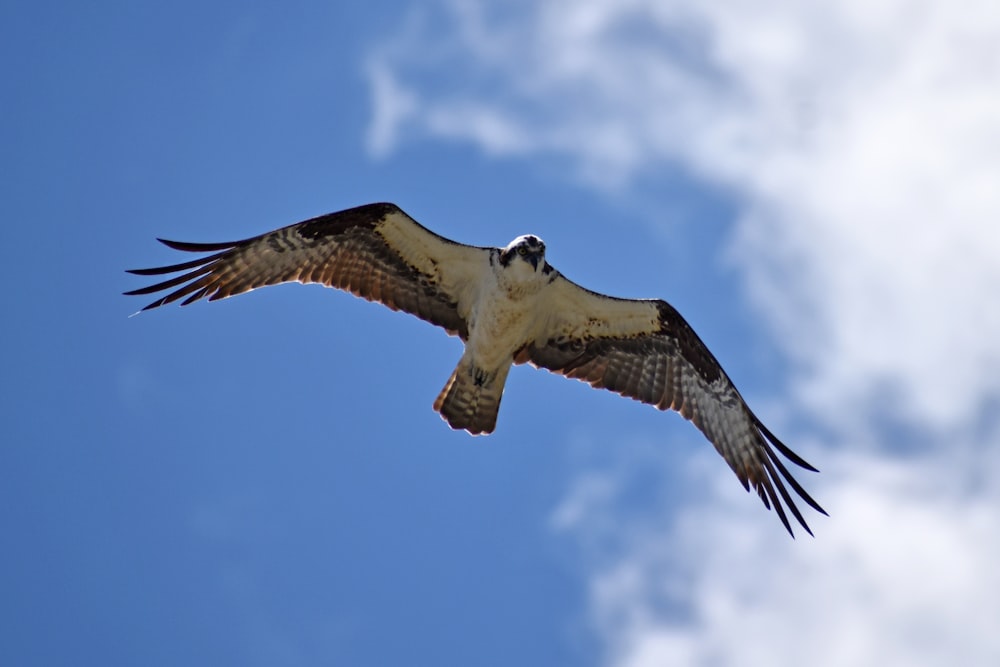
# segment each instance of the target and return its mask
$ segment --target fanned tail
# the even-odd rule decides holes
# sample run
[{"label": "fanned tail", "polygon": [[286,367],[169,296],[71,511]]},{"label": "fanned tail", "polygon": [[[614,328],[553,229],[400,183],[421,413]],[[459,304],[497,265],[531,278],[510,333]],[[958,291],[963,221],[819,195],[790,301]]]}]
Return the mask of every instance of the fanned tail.
[{"label": "fanned tail", "polygon": [[463,429],[474,435],[490,433],[494,430],[504,387],[510,365],[490,371],[475,367],[472,361],[463,357],[434,403],[434,408],[453,429]]}]

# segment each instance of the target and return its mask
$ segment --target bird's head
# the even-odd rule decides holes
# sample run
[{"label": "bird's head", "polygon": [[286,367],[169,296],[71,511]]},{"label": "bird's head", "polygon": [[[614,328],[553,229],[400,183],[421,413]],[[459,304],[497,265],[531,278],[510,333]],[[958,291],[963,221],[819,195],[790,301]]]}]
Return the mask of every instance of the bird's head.
[{"label": "bird's head", "polygon": [[505,268],[522,261],[531,267],[532,273],[545,267],[545,243],[535,235],[524,235],[516,238],[501,251],[500,262]]}]

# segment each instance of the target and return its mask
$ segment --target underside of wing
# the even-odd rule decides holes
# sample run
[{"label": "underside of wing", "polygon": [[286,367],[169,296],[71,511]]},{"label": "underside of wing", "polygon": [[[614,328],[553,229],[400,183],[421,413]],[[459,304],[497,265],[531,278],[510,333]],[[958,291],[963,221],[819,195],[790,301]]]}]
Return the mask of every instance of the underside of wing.
[{"label": "underside of wing", "polygon": [[520,360],[530,361],[535,365],[654,406],[662,410],[675,410],[697,426],[725,459],[746,489],[754,488],[767,508],[773,507],[788,532],[794,536],[785,506],[807,532],[812,533],[787,489],[786,482],[800,498],[817,511],[826,514],[794,478],[778,456],[778,452],[799,467],[816,470],[776,438],[752,412],[710,351],[675,309],[662,300],[620,300],[591,292],[561,277],[553,292],[552,309],[554,314],[546,337],[524,351]]},{"label": "underside of wing", "polygon": [[183,299],[182,306],[201,299],[217,300],[265,286],[288,282],[315,283],[338,288],[397,310],[405,311],[446,329],[450,333],[466,337],[469,291],[476,275],[489,262],[489,250],[456,243],[428,231],[393,204],[372,204],[325,215],[244,240],[228,243],[190,243],[160,240],[171,249],[212,254],[186,262],[155,268],[129,271],[142,276],[182,274],[150,286],[125,293],[132,296],[168,292],[142,309],[147,310]]}]

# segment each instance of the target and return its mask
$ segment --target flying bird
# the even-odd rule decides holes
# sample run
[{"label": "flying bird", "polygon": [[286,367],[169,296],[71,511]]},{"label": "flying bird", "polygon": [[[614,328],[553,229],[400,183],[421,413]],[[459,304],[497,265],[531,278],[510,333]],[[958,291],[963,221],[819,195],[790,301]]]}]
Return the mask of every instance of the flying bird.
[{"label": "flying bird", "polygon": [[571,282],[546,261],[544,242],[535,235],[518,236],[505,247],[477,247],[454,242],[425,228],[392,203],[374,203],[320,216],[240,241],[225,243],[191,243],[158,239],[173,250],[212,254],[169,266],[128,271],[141,276],[180,275],[124,294],[139,295],[168,292],[142,309],[148,310],[183,299],[182,306],[204,298],[214,301],[265,286],[289,282],[320,283],[416,316],[460,337],[466,348],[433,406],[450,426],[477,435],[493,432],[507,375],[513,364],[527,363],[666,410],[675,410],[702,431],[748,491],[752,486],[768,509],[773,507],[787,531],[794,537],[784,505],[807,532],[813,534],[785,486],[785,482],[814,510],[826,514],[789,472],[775,451],[802,468],[817,471],[774,436],[750,409],[714,356],[678,312],[664,300],[615,298],[592,291]]}]

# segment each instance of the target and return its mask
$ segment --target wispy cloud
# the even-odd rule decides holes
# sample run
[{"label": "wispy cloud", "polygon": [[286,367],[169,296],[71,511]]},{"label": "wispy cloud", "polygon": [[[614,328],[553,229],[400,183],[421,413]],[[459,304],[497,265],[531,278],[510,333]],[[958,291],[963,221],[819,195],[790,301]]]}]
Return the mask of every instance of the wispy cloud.
[{"label": "wispy cloud", "polygon": [[[666,492],[642,512],[622,501],[635,478],[620,466],[609,474],[583,474],[552,517],[555,529],[578,535],[595,567],[590,581],[593,623],[606,643],[609,664],[634,667],[674,664],[876,665],[881,664],[937,665],[952,659],[964,664],[986,664],[1000,656],[1000,639],[992,629],[1000,618],[1000,602],[993,593],[1000,584],[1000,575],[992,564],[1000,552],[996,490],[976,486],[978,464],[953,465],[937,457],[915,461],[894,461],[873,452],[838,456],[822,477],[809,480],[834,517],[820,527],[818,540],[781,541],[773,523],[734,486],[730,473],[715,466],[689,464],[685,474],[711,488],[711,496],[690,506],[670,523],[671,501]],[[996,471],[998,463],[995,453],[984,467]]]},{"label": "wispy cloud", "polygon": [[[835,516],[821,528],[819,546],[774,545],[771,533],[758,539],[734,520],[683,522],[667,538],[644,524],[630,532],[631,547],[594,570],[594,608],[618,664],[706,663],[763,656],[782,664],[934,664],[944,653],[971,662],[1000,659],[1000,647],[987,626],[1000,624],[1000,607],[983,592],[998,589],[989,564],[1000,559],[1000,490],[983,479],[999,472],[1000,425],[994,417],[1000,390],[1000,95],[1000,6],[988,2],[912,3],[854,0],[821,6],[778,0],[760,3],[632,0],[494,4],[455,0],[435,19],[435,31],[407,30],[405,52],[422,54],[417,64],[390,53],[372,56],[413,102],[412,112],[383,134],[385,152],[412,134],[472,142],[490,153],[565,159],[587,185],[625,189],[640,175],[677,162],[702,179],[738,193],[742,207],[727,253],[745,275],[749,297],[790,356],[799,408],[831,429],[820,496]],[[596,530],[592,517],[616,510],[613,476],[591,471],[556,514],[558,524],[577,533]],[[898,462],[880,435],[907,433],[924,449]],[[664,572],[676,567],[696,574],[686,586],[649,599]],[[683,600],[690,612],[680,624],[663,610],[663,599]],[[685,510],[688,519],[717,510]]]},{"label": "wispy cloud", "polygon": [[[474,142],[492,153],[563,155],[594,181],[625,183],[639,171],[680,160],[705,179],[725,184],[746,196],[745,216],[735,231],[733,253],[750,278],[755,299],[801,364],[802,380],[817,402],[862,408],[872,402],[871,388],[898,393],[897,409],[945,428],[967,420],[983,407],[981,397],[1000,388],[1000,311],[996,288],[1000,283],[1000,229],[994,223],[1000,204],[1000,100],[995,83],[1000,77],[1000,12],[987,3],[911,4],[851,2],[807,10],[793,3],[602,2],[524,3],[518,15],[486,3],[452,2],[443,38],[408,29],[406,48],[395,39],[393,54],[374,58],[376,151],[389,151],[402,136],[397,125],[421,134]],[[405,54],[420,54],[416,66]]]},{"label": "wispy cloud", "polygon": [[417,110],[416,101],[413,95],[399,85],[392,71],[381,62],[371,62],[368,68],[367,74],[370,84],[373,103],[373,115],[367,134],[367,148],[374,157],[382,157],[391,152],[398,140],[398,135],[402,126]]}]

